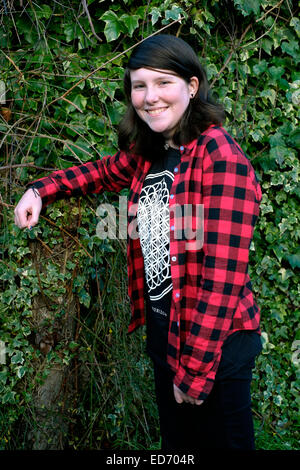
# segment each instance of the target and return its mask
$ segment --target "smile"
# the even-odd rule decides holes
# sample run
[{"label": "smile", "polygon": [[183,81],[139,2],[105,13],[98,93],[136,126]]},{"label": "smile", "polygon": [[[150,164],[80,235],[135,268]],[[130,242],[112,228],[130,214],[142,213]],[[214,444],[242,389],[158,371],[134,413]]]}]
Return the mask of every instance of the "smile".
[{"label": "smile", "polygon": [[156,116],[162,113],[163,112],[167,109],[169,108],[166,107],[161,107],[163,108],[159,108],[151,110],[149,109],[145,111],[151,116]]}]

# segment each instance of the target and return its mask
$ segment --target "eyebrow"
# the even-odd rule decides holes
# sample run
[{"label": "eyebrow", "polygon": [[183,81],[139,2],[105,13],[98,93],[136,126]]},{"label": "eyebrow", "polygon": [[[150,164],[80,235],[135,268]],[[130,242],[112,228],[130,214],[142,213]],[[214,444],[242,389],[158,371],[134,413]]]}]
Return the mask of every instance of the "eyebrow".
[{"label": "eyebrow", "polygon": [[[155,81],[161,80],[163,78],[170,78],[176,76],[172,74],[166,74],[168,73],[161,75],[155,78]],[[136,80],[131,80],[131,82],[132,84],[137,83],[144,82],[144,80],[143,79],[140,79]]]}]

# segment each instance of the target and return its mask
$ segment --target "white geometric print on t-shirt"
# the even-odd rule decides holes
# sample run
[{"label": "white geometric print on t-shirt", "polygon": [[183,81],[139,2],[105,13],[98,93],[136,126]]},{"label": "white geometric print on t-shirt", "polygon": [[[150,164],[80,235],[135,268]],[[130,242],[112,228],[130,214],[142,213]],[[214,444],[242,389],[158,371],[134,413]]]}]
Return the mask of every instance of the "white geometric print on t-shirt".
[{"label": "white geometric print on t-shirt", "polygon": [[[166,170],[159,173],[148,174],[145,179],[148,184],[142,189],[139,200],[137,215],[140,240],[144,259],[145,274],[149,295],[151,300],[159,300],[172,289],[172,285],[170,271],[169,232],[169,191],[166,182],[166,178],[170,178],[173,183],[174,176],[170,171]],[[156,295],[150,294],[165,281],[169,280],[164,287],[163,291]]]}]

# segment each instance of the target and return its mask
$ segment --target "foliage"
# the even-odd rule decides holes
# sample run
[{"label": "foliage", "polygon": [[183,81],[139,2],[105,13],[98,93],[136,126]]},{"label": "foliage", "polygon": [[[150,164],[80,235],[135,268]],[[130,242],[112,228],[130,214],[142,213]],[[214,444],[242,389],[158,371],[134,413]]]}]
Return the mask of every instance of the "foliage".
[{"label": "foliage", "polygon": [[[204,1],[188,0],[140,1],[138,7],[133,0],[88,2],[88,12],[80,1],[58,2],[25,2],[22,10],[18,3],[7,0],[1,10],[0,47],[0,78],[6,89],[6,102],[2,102],[0,121],[1,239],[0,280],[0,338],[6,344],[7,360],[0,370],[0,449],[26,448],[25,435],[30,422],[32,394],[37,384],[44,380],[49,366],[57,361],[67,361],[79,382],[73,402],[68,405],[70,428],[68,446],[75,449],[92,448],[155,448],[158,444],[157,416],[153,401],[152,374],[149,362],[143,352],[144,330],[126,337],[129,309],[126,293],[126,259],[123,243],[97,239],[95,232],[97,205],[105,199],[117,204],[115,195],[91,196],[66,204],[60,201],[48,208],[39,226],[30,231],[20,231],[14,226],[12,206],[17,202],[29,181],[48,173],[50,168],[64,168],[116,152],[116,126],[124,109],[122,75],[130,48],[144,38],[160,30],[181,36],[195,47],[212,83],[215,95],[225,105],[227,116],[225,126],[236,138],[253,163],[263,189],[261,213],[251,248],[250,273],[261,310],[264,349],[257,361],[253,385],[253,407],[259,448],[299,449],[296,426],[299,403],[299,272],[300,262],[299,239],[299,143],[298,116],[300,89],[298,37],[300,29],[296,8],[290,0],[222,0]],[[41,294],[53,301],[71,288],[81,308],[76,320],[78,336],[68,344],[61,340],[45,357],[32,342],[34,297]],[[45,257],[44,274],[39,277],[32,253],[32,246],[41,245],[46,252],[54,252],[59,244],[73,248],[73,258],[66,263],[62,272],[59,256]],[[52,322],[66,314],[60,304],[54,301]],[[32,365],[37,363],[41,366],[37,371]]]}]

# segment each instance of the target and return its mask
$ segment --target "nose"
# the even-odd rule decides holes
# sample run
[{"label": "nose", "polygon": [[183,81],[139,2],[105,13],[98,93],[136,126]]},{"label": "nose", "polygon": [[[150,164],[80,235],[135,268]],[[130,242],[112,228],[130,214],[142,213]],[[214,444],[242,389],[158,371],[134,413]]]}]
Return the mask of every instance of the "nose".
[{"label": "nose", "polygon": [[156,87],[152,86],[148,86],[146,89],[145,98],[145,102],[149,104],[155,103],[157,102],[159,98],[157,92]]}]

